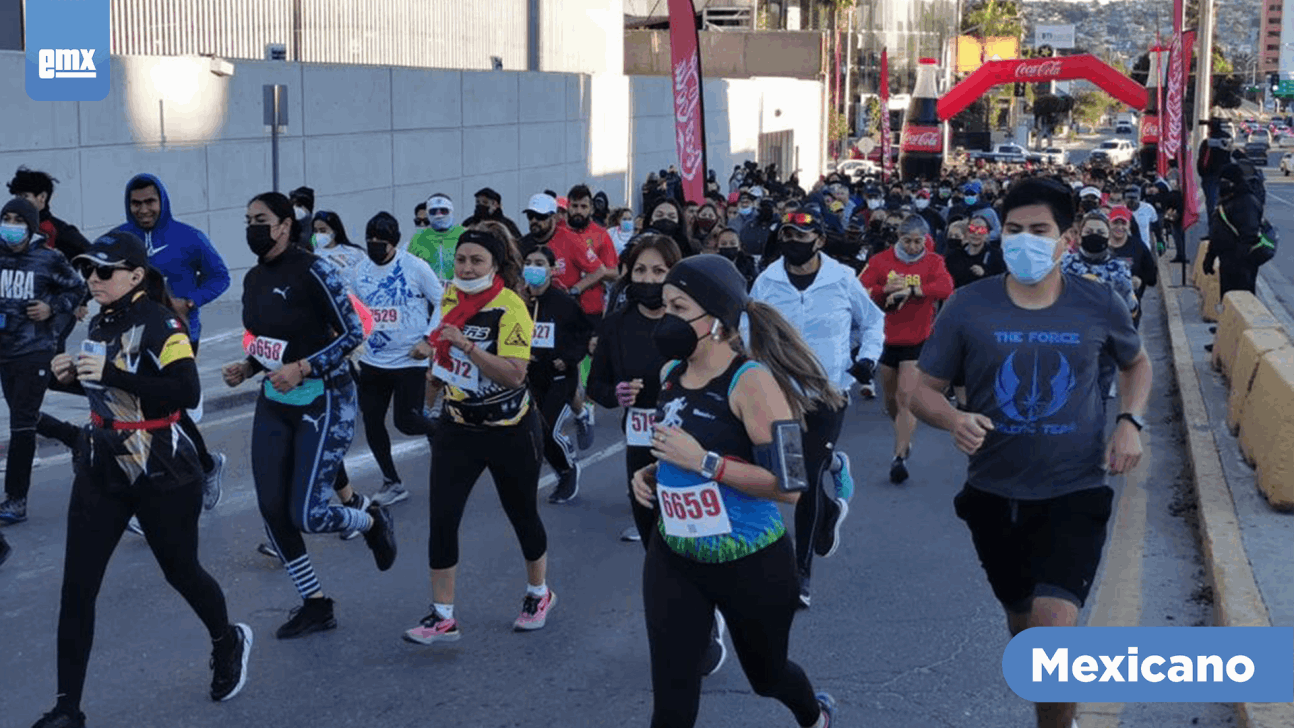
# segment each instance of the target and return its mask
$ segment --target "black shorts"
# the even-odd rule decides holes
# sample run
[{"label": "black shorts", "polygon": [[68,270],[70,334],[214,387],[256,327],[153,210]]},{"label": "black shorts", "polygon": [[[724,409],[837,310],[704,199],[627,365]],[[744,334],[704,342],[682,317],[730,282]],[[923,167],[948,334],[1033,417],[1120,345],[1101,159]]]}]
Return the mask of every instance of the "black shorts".
[{"label": "black shorts", "polygon": [[968,524],[976,551],[996,598],[1012,613],[1028,613],[1033,597],[1045,596],[1066,599],[1081,607],[1089,593],[1099,565],[1113,503],[1113,490],[1105,485],[1045,500],[1029,501],[1010,499],[966,486],[954,499],[955,513]]},{"label": "black shorts", "polygon": [[919,359],[924,342],[913,345],[899,345],[885,344],[879,361],[881,365],[897,369],[901,361],[915,361]]}]

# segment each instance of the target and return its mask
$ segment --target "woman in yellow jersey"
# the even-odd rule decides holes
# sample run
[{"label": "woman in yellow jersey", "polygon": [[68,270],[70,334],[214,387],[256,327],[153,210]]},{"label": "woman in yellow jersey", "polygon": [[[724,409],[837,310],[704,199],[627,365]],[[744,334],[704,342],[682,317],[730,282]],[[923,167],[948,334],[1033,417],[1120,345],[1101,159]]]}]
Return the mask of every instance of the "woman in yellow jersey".
[{"label": "woman in yellow jersey", "polygon": [[435,350],[429,377],[445,391],[440,426],[433,441],[429,499],[430,515],[429,557],[432,587],[432,608],[417,626],[405,632],[405,640],[422,644],[458,640],[461,634],[453,613],[458,545],[457,532],[471,488],[488,467],[503,507],[516,532],[525,559],[528,585],[521,614],[513,625],[518,630],[541,629],[557,597],[546,585],[547,537],[536,506],[542,441],[539,419],[526,386],[534,324],[523,300],[514,292],[520,273],[503,240],[483,230],[468,230],[456,242],[454,277],[442,303],[442,324],[428,337]]}]

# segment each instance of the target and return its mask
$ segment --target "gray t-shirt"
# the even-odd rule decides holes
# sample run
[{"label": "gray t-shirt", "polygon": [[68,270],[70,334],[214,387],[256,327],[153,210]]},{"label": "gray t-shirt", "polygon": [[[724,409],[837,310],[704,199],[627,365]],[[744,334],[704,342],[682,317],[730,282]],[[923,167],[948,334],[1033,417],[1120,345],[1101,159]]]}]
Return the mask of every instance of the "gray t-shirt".
[{"label": "gray t-shirt", "polygon": [[969,410],[990,417],[995,427],[969,461],[968,484],[975,488],[1009,498],[1036,501],[1104,485],[1105,413],[1098,379],[1099,361],[1103,352],[1122,368],[1132,362],[1142,347],[1127,307],[1107,285],[1064,274],[1062,294],[1052,306],[1041,310],[1020,309],[1007,295],[1004,276],[999,275],[967,285],[954,294],[937,317],[931,337],[926,341],[918,363],[922,372],[949,381],[964,373]]}]

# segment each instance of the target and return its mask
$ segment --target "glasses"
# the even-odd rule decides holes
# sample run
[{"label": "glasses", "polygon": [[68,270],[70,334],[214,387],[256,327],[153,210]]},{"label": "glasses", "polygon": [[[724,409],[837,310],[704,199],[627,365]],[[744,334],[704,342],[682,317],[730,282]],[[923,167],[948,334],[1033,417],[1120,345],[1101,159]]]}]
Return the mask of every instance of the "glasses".
[{"label": "glasses", "polygon": [[415,227],[420,227],[418,228],[427,227],[431,224],[430,223],[429,219],[415,218],[414,223]]},{"label": "glasses", "polygon": [[987,225],[968,225],[967,230],[969,233],[976,234],[986,234],[990,231]]},{"label": "glasses", "polygon": [[447,208],[437,208],[433,209],[429,209],[428,211],[430,215],[446,215],[450,214],[451,210]]},{"label": "glasses", "polygon": [[83,275],[88,280],[92,275],[102,281],[108,281],[119,271],[130,270],[120,266],[87,266],[83,266]]},{"label": "glasses", "polygon": [[529,211],[524,213],[528,221],[533,222],[537,220],[542,221],[547,220],[552,217],[552,214],[541,214]]}]

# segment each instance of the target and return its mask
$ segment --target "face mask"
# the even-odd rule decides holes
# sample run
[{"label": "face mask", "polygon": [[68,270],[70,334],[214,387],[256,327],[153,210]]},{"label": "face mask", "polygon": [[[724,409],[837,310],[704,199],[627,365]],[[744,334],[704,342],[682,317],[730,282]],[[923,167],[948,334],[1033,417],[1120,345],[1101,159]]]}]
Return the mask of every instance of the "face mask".
[{"label": "face mask", "polygon": [[1139,207],[1140,201],[1136,199],[1128,199],[1126,202],[1126,206],[1131,210],[1136,211]]},{"label": "face mask", "polygon": [[709,218],[697,218],[697,227],[703,232],[707,232],[714,228],[717,222],[717,220]]},{"label": "face mask", "polygon": [[582,230],[586,228],[590,222],[590,218],[586,216],[570,214],[567,219],[568,226],[575,230]]},{"label": "face mask", "polygon": [[253,254],[260,258],[266,254],[275,246],[276,242],[272,237],[270,231],[270,225],[266,224],[247,225],[246,232],[246,239],[249,248]]},{"label": "face mask", "polygon": [[448,231],[453,225],[453,219],[452,215],[436,215],[430,217],[430,224],[433,229],[440,232]]},{"label": "face mask", "polygon": [[872,210],[878,209],[882,206],[883,202],[880,198],[867,198],[867,207]]},{"label": "face mask", "polygon": [[294,212],[297,220],[304,220],[309,217],[310,213],[306,208],[299,206],[294,206]]},{"label": "face mask", "polygon": [[749,205],[743,205],[739,207],[739,214],[743,216],[749,216],[753,214],[754,210],[753,206]]},{"label": "face mask", "polygon": [[679,223],[675,221],[667,219],[660,219],[652,222],[651,227],[663,234],[672,237],[679,231]]},{"label": "face mask", "polygon": [[739,248],[733,247],[724,247],[717,250],[718,254],[730,260],[734,261],[738,258],[739,252]]},{"label": "face mask", "polygon": [[912,264],[922,259],[927,251],[923,244],[919,253],[915,255],[911,255],[907,253],[902,244],[895,244],[893,249],[897,258],[902,262],[906,264]]},{"label": "face mask", "polygon": [[542,266],[525,266],[523,269],[523,277],[527,284],[537,288],[543,285],[548,279],[548,269]]},{"label": "face mask", "polygon": [[621,231],[627,233],[633,232],[634,228],[634,221],[631,219],[625,218],[627,219],[622,219],[619,225]]},{"label": "face mask", "polygon": [[662,317],[653,330],[653,340],[660,354],[667,360],[680,360],[687,359],[695,350],[700,339],[690,324],[707,315],[703,314],[693,319],[687,320],[672,314],[667,314]]},{"label": "face mask", "polygon": [[926,209],[929,205],[929,199],[925,198],[917,198],[913,204],[917,210],[922,210]]},{"label": "face mask", "polygon": [[491,213],[489,207],[482,205],[476,205],[474,209],[474,216],[480,218],[486,218],[490,217]]},{"label": "face mask", "polygon": [[1081,209],[1085,212],[1090,212],[1099,208],[1099,201],[1089,197],[1083,199],[1081,202]]},{"label": "face mask", "polygon": [[332,235],[327,233],[316,233],[312,235],[312,242],[315,248],[325,248],[332,244]]},{"label": "face mask", "polygon": [[28,233],[27,225],[7,223],[5,224],[0,224],[0,240],[12,248],[16,248],[25,241]]},{"label": "face mask", "polygon": [[1044,279],[1056,265],[1054,255],[1056,240],[1039,236],[1029,233],[1019,233],[1003,237],[1001,247],[1008,271],[1022,284],[1033,285]]},{"label": "face mask", "polygon": [[815,242],[805,242],[786,240],[780,241],[783,257],[789,265],[802,266],[812,259],[816,255]]},{"label": "face mask", "polygon": [[479,293],[489,288],[493,283],[495,273],[491,272],[485,276],[475,279],[469,280],[465,280],[455,276],[453,281],[456,288],[463,293],[470,294]]},{"label": "face mask", "polygon": [[369,258],[376,264],[381,265],[386,262],[390,252],[388,243],[382,241],[376,242],[367,241],[366,244],[366,251]]},{"label": "face mask", "polygon": [[964,201],[967,206],[972,206],[976,204],[978,200],[977,196],[972,195],[964,196]]},{"label": "face mask", "polygon": [[951,196],[951,189],[947,188],[939,188],[939,196],[945,199]]},{"label": "face mask", "polygon": [[1086,234],[1081,237],[1080,244],[1082,251],[1086,254],[1093,257],[1103,255],[1108,249],[1109,244],[1107,235],[1095,234]]},{"label": "face mask", "polygon": [[663,304],[663,283],[631,282],[628,290],[629,298],[645,306],[649,309],[660,309]]}]

